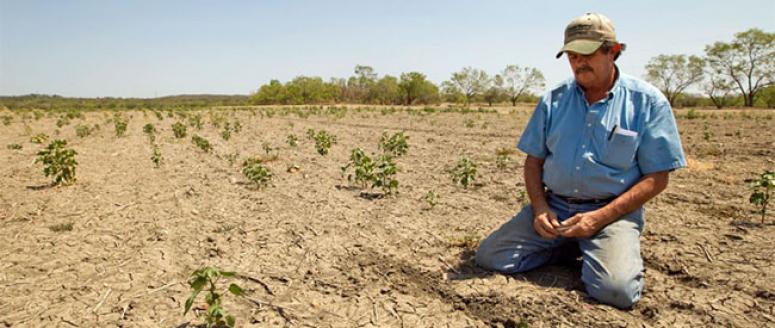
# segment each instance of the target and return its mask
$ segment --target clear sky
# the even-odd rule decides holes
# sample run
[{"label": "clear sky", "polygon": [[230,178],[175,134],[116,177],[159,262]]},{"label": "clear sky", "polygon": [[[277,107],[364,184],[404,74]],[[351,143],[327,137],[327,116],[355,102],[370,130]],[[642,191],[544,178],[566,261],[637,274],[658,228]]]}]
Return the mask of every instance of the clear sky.
[{"label": "clear sky", "polygon": [[610,17],[616,26],[618,38],[628,44],[628,49],[619,60],[620,68],[631,75],[642,76],[648,59],[660,54],[702,54],[705,46],[716,41],[730,41],[735,33],[757,27],[769,32],[775,31],[775,0],[695,1],[461,1],[387,1],[280,1],[186,1],[114,0],[70,1],[0,0],[0,95],[17,95],[33,93],[88,97],[150,97],[177,94],[249,94],[271,79],[286,81],[296,76],[349,77],[356,64],[370,65],[380,74],[398,75],[402,72],[421,71],[437,84],[448,79],[453,72],[469,65],[495,74],[509,64],[536,67],[544,73],[549,86],[571,75],[565,58],[557,60],[553,57],[561,46],[564,27],[575,17],[590,11],[600,12]]}]

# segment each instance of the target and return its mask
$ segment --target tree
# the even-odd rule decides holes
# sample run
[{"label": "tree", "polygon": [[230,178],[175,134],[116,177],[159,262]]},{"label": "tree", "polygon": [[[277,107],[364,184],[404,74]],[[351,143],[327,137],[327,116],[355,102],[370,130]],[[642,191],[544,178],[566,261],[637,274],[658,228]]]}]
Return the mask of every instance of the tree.
[{"label": "tree", "polygon": [[720,109],[730,104],[732,100],[730,94],[734,88],[729,79],[724,76],[711,71],[708,75],[708,79],[703,86],[705,92],[716,107]]},{"label": "tree", "polygon": [[319,103],[333,100],[333,95],[326,92],[327,91],[323,81],[320,77],[314,77],[298,76],[286,84],[286,88],[288,96],[286,103],[291,104],[306,104]]},{"label": "tree", "polygon": [[401,91],[401,95],[405,105],[411,105],[416,102],[426,104],[436,102],[438,98],[438,87],[431,82],[427,80],[424,74],[417,72],[410,72],[408,73],[402,73],[400,77],[399,87]]},{"label": "tree", "polygon": [[702,81],[703,77],[703,72],[705,64],[702,58],[697,56],[675,55],[666,55],[662,54],[652,58],[646,66],[646,79],[659,88],[664,94],[672,107],[675,103],[675,100],[680,96],[685,89],[691,85]]},{"label": "tree", "polygon": [[507,65],[501,74],[503,78],[504,86],[503,90],[505,94],[511,102],[512,106],[516,106],[518,99],[525,94],[545,87],[545,80],[541,71],[535,68],[527,67],[520,68],[518,65]]},{"label": "tree", "polygon": [[257,93],[251,96],[251,103],[260,105],[275,104],[284,103],[286,99],[286,94],[285,87],[277,80],[271,80],[269,84],[262,85],[259,89]]},{"label": "tree", "polygon": [[401,104],[401,89],[397,78],[389,75],[386,75],[376,83],[373,88],[375,96],[374,101],[378,103],[383,105],[392,104]]},{"label": "tree", "polygon": [[450,82],[447,86],[459,90],[465,97],[465,105],[468,106],[472,99],[477,95],[483,93],[486,89],[489,78],[486,72],[482,70],[465,67],[459,72],[453,73]]},{"label": "tree", "polygon": [[377,75],[372,67],[363,65],[356,65],[354,71],[355,75],[350,77],[347,82],[346,98],[350,101],[356,103],[368,103],[372,102],[376,96],[373,91],[373,87],[376,83],[377,79]]},{"label": "tree", "polygon": [[715,72],[728,77],[743,96],[746,107],[752,107],[758,92],[769,85],[775,83],[775,33],[769,33],[753,27],[747,31],[735,34],[735,38],[731,43],[717,42],[705,48],[707,62]]},{"label": "tree", "polygon": [[488,103],[488,106],[492,106],[493,102],[499,102],[503,94],[503,79],[501,75],[498,74],[493,78],[488,81],[488,86],[486,90],[483,95],[484,100]]}]

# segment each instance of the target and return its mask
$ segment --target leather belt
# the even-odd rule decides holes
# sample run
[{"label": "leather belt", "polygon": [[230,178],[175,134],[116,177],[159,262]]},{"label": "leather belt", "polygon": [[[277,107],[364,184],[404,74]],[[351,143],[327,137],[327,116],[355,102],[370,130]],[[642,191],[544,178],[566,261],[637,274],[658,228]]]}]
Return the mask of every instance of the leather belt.
[{"label": "leather belt", "polygon": [[551,194],[563,201],[569,204],[592,204],[596,205],[609,203],[617,197],[612,197],[605,199],[585,199],[572,197],[568,197],[553,193],[550,191]]}]

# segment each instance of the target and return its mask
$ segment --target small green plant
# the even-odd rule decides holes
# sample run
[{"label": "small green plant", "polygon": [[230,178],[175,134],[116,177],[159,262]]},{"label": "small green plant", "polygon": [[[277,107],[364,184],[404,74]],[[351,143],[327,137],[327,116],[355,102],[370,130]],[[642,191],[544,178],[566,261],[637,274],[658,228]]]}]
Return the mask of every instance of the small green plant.
[{"label": "small green plant", "polygon": [[197,130],[201,130],[203,126],[203,122],[201,114],[197,113],[189,118],[189,125],[192,127],[196,128]]},{"label": "small green plant", "polygon": [[390,136],[384,131],[380,139],[379,148],[382,149],[383,153],[388,154],[395,157],[398,157],[406,154],[409,147],[407,141],[409,137],[405,136],[403,132],[398,132]]},{"label": "small green plant", "polygon": [[232,126],[233,126],[233,132],[238,133],[240,133],[241,132],[242,126],[239,120],[235,120]]},{"label": "small green plant", "polygon": [[162,155],[158,146],[154,144],[153,146],[151,159],[153,163],[154,163],[156,168],[159,168],[161,164],[162,160]]},{"label": "small green plant", "polygon": [[330,134],[323,130],[316,132],[314,137],[316,150],[319,154],[324,156],[328,154],[330,149],[332,145],[337,143],[337,139],[335,135]]},{"label": "small green plant", "polygon": [[703,139],[706,141],[710,141],[710,140],[714,135],[713,131],[710,128],[707,122],[704,123],[703,132]]},{"label": "small green plant", "polygon": [[35,163],[43,163],[44,167],[44,173],[45,177],[54,176],[54,185],[65,184],[70,184],[76,181],[76,168],[78,163],[75,159],[76,151],[65,147],[68,141],[56,139],[45,148],[37,153],[37,158]]},{"label": "small green plant", "polygon": [[71,120],[66,117],[63,116],[59,118],[56,123],[56,126],[60,128],[66,125],[69,125]]},{"label": "small green plant", "polygon": [[271,145],[271,144],[267,142],[263,142],[262,144],[262,148],[265,152],[265,153],[268,157],[274,149]]},{"label": "small green plant", "polygon": [[424,200],[428,206],[428,210],[433,208],[438,204],[440,199],[440,195],[431,190],[426,193],[423,197]]},{"label": "small green plant", "polygon": [[[222,306],[223,294],[218,292],[217,285],[218,281],[222,278],[228,278],[235,277],[235,272],[222,271],[216,267],[208,266],[197,270],[192,273],[188,282],[192,292],[189,298],[185,301],[184,317],[191,308],[199,293],[208,288],[206,292],[205,300],[207,307],[202,315],[203,316],[208,328],[221,326],[234,327],[236,322],[235,317],[226,313]],[[232,282],[228,287],[228,292],[235,296],[243,296],[246,292],[238,285]]]},{"label": "small green plant", "polygon": [[41,144],[47,141],[49,138],[46,134],[40,133],[32,137],[30,140],[32,143]]},{"label": "small green plant", "polygon": [[351,184],[354,180],[363,189],[375,180],[374,171],[374,164],[371,158],[360,148],[356,148],[351,151],[350,162],[345,166],[341,168],[342,174],[344,174],[351,166],[354,172],[352,174],[348,174],[347,179]]},{"label": "small green plant", "polygon": [[7,149],[12,150],[21,150],[23,148],[21,144],[17,144],[13,143],[15,144],[9,144],[7,145]]},{"label": "small green plant", "polygon": [[76,135],[81,138],[83,138],[88,136],[93,132],[92,128],[87,125],[83,125],[80,124],[75,127],[76,132]]},{"label": "small green plant", "polygon": [[212,147],[208,140],[195,134],[195,135],[192,136],[192,141],[195,145],[201,149],[206,152],[210,152],[212,149]]},{"label": "small green plant", "polygon": [[766,216],[767,209],[771,196],[772,189],[775,189],[775,173],[767,170],[758,177],[759,178],[745,180],[749,183],[749,186],[752,190],[752,194],[750,195],[749,202],[754,205],[760,207],[760,212],[762,216],[762,224],[764,223]]},{"label": "small green plant", "polygon": [[464,122],[465,127],[468,128],[472,128],[476,125],[475,124],[474,120],[470,119],[466,119]]},{"label": "small green plant", "polygon": [[164,120],[164,117],[162,113],[158,111],[154,111],[154,113],[157,119],[160,121]]},{"label": "small green plant", "polygon": [[511,160],[509,156],[505,154],[500,154],[502,155],[497,155],[496,160],[496,167],[501,170],[505,170],[508,166]]},{"label": "small green plant", "polygon": [[128,125],[127,121],[123,117],[116,115],[114,119],[114,124],[116,137],[120,137],[124,136],[127,129],[127,125]]},{"label": "small green plant", "polygon": [[306,135],[309,140],[314,140],[315,138],[316,133],[314,129],[309,129],[306,131]]},{"label": "small green plant", "polygon": [[173,133],[176,138],[180,139],[186,137],[187,133],[187,126],[180,122],[175,122],[172,126]]},{"label": "small green plant", "polygon": [[152,123],[147,123],[147,124],[143,126],[143,132],[147,135],[148,135],[152,142],[155,138],[152,137],[153,135],[154,137],[157,132],[157,131]]},{"label": "small green plant", "polygon": [[459,183],[463,185],[465,189],[476,179],[477,173],[477,165],[472,161],[466,157],[462,157],[458,162],[452,172],[454,182]]},{"label": "small green plant", "polygon": [[224,125],[224,127],[221,133],[222,138],[227,141],[231,138],[232,132],[233,131],[231,126],[229,122],[225,122]]},{"label": "small green plant", "polygon": [[375,179],[372,187],[378,187],[382,189],[385,194],[390,194],[395,192],[398,188],[399,182],[394,178],[398,171],[398,169],[391,155],[383,154],[377,158],[376,165],[376,172],[374,175]]},{"label": "small green plant", "polygon": [[2,118],[3,125],[7,126],[11,124],[12,120],[12,116],[8,115],[3,115]]},{"label": "small green plant", "polygon": [[263,166],[261,160],[254,158],[249,158],[243,163],[243,167],[242,172],[245,176],[259,188],[266,186],[271,181],[272,177],[272,173],[267,167]]},{"label": "small green plant", "polygon": [[289,146],[294,147],[296,147],[298,144],[298,138],[293,134],[289,134],[286,139],[287,142]]}]

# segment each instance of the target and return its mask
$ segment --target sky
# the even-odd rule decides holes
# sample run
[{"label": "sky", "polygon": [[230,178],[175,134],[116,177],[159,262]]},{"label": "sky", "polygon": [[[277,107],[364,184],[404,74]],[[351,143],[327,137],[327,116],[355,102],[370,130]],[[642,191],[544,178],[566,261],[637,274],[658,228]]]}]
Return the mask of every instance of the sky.
[{"label": "sky", "polygon": [[78,1],[0,0],[0,95],[51,94],[74,97],[152,97],[181,94],[250,94],[273,78],[285,82],[297,76],[350,77],[356,64],[372,66],[378,74],[398,76],[403,72],[420,71],[437,84],[450,78],[452,73],[470,65],[494,75],[510,64],[539,68],[546,78],[547,88],[571,76],[567,60],[553,57],[562,45],[564,28],[574,18],[588,12],[600,12],[609,17],[615,25],[618,39],[629,47],[617,62],[623,73],[643,77],[648,60],[660,54],[702,55],[705,46],[717,41],[730,42],[736,33],[755,27],[775,33],[775,0],[698,1],[464,1],[460,0],[326,1],[153,1],[147,0],[125,1],[110,0]]}]

